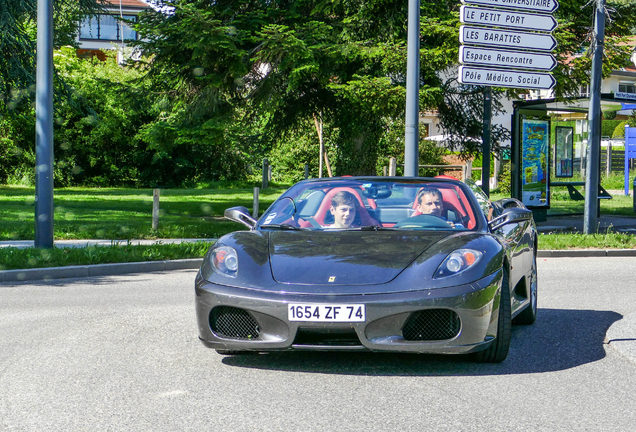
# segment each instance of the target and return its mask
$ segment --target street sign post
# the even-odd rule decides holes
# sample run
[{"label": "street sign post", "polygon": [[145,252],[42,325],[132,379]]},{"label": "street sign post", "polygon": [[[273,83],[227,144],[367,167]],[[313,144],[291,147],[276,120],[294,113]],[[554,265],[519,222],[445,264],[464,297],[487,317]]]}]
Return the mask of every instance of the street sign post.
[{"label": "street sign post", "polygon": [[464,64],[486,66],[494,66],[498,68],[512,68],[529,69],[545,71],[551,71],[556,67],[557,61],[553,55],[545,53],[536,53],[524,51],[514,51],[499,49],[491,49],[469,46],[460,46],[459,57],[459,61]]},{"label": "street sign post", "polygon": [[460,18],[462,23],[471,24],[478,24],[491,26],[511,28],[519,30],[552,31],[557,27],[557,21],[552,15],[546,14],[521,13],[508,10],[493,9],[469,6],[461,6],[460,11]]},{"label": "street sign post", "polygon": [[460,43],[466,44],[521,49],[544,51],[552,51],[557,45],[557,41],[551,34],[518,32],[514,31],[498,30],[485,27],[460,26]]},{"label": "street sign post", "polygon": [[513,70],[500,70],[467,66],[459,66],[459,82],[465,84],[505,87],[528,89],[550,89],[557,83],[552,75],[547,73],[533,72],[525,72]]},{"label": "street sign post", "polygon": [[[556,39],[549,33],[557,27],[557,22],[551,14],[559,7],[558,0],[461,0],[465,5],[461,7],[460,14],[461,22],[468,25],[461,25],[459,38],[461,43],[459,61],[467,65],[459,67],[458,81],[463,84],[484,86],[484,126],[482,139],[483,145],[483,165],[490,166],[490,128],[491,118],[490,105],[491,94],[490,87],[504,87],[531,90],[552,89],[557,82],[552,75],[540,71],[550,71],[556,67],[556,59],[548,53],[558,45]],[[485,190],[488,195],[489,170],[482,170],[482,184],[487,186]],[[538,72],[528,71],[522,69],[538,70]]]},{"label": "street sign post", "polygon": [[475,4],[520,10],[541,12],[546,13],[553,13],[559,6],[558,0],[461,0],[462,3],[467,4]]}]

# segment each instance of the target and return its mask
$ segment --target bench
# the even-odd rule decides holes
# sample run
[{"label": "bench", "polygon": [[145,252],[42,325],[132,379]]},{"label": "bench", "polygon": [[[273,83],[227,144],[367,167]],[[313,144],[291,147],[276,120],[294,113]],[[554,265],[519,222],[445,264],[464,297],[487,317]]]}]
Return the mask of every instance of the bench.
[{"label": "bench", "polygon": [[[551,182],[549,187],[567,187],[569,195],[571,200],[576,201],[581,201],[586,199],[576,188],[578,186],[585,186],[585,182]],[[598,199],[612,199],[613,197],[599,184]]]}]

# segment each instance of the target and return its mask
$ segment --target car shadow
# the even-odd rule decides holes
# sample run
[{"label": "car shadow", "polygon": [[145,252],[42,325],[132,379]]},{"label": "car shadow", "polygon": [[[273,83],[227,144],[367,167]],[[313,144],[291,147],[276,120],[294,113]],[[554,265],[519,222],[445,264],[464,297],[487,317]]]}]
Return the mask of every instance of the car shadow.
[{"label": "car shadow", "polygon": [[605,334],[611,325],[622,318],[620,314],[610,311],[551,309],[540,309],[536,324],[529,326],[513,326],[511,347],[507,359],[499,364],[474,363],[468,356],[407,354],[399,353],[343,352],[305,352],[291,351],[252,355],[227,356],[222,361],[225,365],[246,368],[314,373],[354,375],[397,376],[440,376],[451,375],[468,376],[542,373],[564,370],[605,358]]}]

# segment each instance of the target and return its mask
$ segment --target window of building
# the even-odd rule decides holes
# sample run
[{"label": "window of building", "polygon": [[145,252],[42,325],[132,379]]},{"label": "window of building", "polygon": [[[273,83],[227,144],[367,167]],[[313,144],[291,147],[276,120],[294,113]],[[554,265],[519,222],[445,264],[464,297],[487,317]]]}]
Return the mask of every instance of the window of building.
[{"label": "window of building", "polygon": [[619,83],[619,93],[627,93],[636,94],[636,85],[633,83]]},{"label": "window of building", "polygon": [[421,131],[421,135],[424,137],[429,137],[430,135],[430,124],[428,123],[420,123]]},{"label": "window of building", "polygon": [[580,88],[580,96],[583,97],[589,97],[590,95],[590,86],[588,85],[582,85]]},{"label": "window of building", "polygon": [[[137,39],[136,31],[132,30],[128,25],[119,21],[115,15],[99,15],[98,16],[86,18],[80,25],[80,39],[100,40],[111,41],[119,41],[127,39]],[[123,19],[133,20],[137,17],[133,15],[123,15]]]}]

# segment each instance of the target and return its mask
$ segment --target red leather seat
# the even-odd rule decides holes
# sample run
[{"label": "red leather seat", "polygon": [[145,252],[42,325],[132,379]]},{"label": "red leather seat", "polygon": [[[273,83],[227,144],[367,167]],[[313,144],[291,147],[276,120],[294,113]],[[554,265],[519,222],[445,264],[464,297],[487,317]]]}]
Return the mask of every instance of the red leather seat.
[{"label": "red leather seat", "polygon": [[[380,225],[368,212],[358,191],[350,187],[336,187],[328,191],[321,204],[313,218],[317,223],[323,226],[329,224],[324,221],[331,206],[331,201],[334,195],[341,191],[347,191],[354,195],[358,201],[356,220],[359,214],[360,226],[369,226]],[[311,227],[312,223],[308,221],[300,221],[300,227]]]}]

